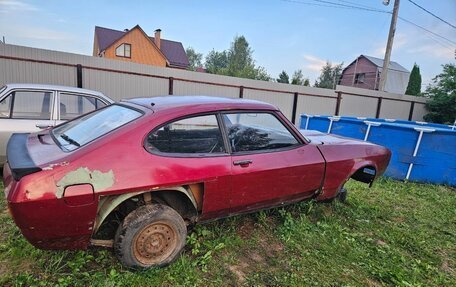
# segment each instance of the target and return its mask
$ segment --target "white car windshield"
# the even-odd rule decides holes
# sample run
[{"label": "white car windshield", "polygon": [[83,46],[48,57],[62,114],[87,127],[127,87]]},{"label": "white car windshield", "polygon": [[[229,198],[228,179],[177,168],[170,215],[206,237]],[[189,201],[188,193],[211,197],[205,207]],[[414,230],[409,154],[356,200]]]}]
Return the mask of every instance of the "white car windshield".
[{"label": "white car windshield", "polygon": [[105,108],[98,110],[76,119],[65,123],[53,129],[52,134],[61,148],[67,151],[72,151],[108,133],[140,117],[142,113],[133,109],[119,105],[112,105]]}]

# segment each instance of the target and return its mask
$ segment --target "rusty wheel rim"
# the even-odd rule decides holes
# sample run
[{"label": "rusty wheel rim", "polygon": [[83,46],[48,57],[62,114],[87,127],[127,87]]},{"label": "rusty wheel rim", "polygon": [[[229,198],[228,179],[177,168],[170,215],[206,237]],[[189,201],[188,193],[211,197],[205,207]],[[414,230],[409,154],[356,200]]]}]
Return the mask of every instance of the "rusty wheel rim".
[{"label": "rusty wheel rim", "polygon": [[164,222],[157,222],[149,225],[142,229],[135,237],[133,249],[134,255],[138,261],[145,265],[157,264],[169,257],[176,248],[177,242],[177,238],[175,230],[171,226]]}]

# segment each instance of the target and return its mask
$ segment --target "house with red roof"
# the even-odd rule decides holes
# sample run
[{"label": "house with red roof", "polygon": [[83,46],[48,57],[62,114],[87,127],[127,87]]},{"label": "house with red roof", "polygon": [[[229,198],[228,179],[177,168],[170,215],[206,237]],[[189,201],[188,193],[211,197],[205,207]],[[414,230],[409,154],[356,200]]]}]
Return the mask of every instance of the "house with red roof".
[{"label": "house with red roof", "polygon": [[173,41],[161,38],[161,30],[157,28],[153,37],[148,36],[138,24],[131,29],[126,29],[122,31],[96,26],[95,29],[93,51],[93,56],[100,57],[157,66],[184,69],[188,69],[189,62],[183,46],[181,42]]}]

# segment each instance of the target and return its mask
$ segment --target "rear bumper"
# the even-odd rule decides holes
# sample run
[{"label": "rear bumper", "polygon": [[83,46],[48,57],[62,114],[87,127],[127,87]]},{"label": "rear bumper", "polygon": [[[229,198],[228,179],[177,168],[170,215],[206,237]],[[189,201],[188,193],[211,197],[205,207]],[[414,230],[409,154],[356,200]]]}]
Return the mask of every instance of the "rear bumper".
[{"label": "rear bumper", "polygon": [[[5,163],[3,170],[4,191],[8,206],[9,211],[14,221],[26,239],[34,246],[41,249],[86,249],[89,245],[92,232],[98,204],[97,200],[90,205],[78,206],[68,206],[63,198],[57,199],[54,193],[48,193],[40,191],[41,196],[33,198],[34,188],[47,190],[46,180],[39,176],[42,172],[25,177],[18,181],[14,179],[12,172],[8,163]],[[42,183],[37,186],[37,182]]]}]

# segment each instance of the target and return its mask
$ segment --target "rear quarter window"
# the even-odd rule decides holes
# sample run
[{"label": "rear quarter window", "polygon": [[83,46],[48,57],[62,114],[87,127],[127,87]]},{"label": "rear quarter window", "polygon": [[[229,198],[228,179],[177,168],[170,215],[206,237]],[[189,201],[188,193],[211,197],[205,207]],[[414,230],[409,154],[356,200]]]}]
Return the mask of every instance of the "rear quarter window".
[{"label": "rear quarter window", "polygon": [[120,127],[142,116],[142,113],[136,110],[120,105],[115,104],[95,111],[65,123],[53,129],[51,133],[58,144],[64,151],[72,151],[91,142],[92,141],[107,134]]}]

